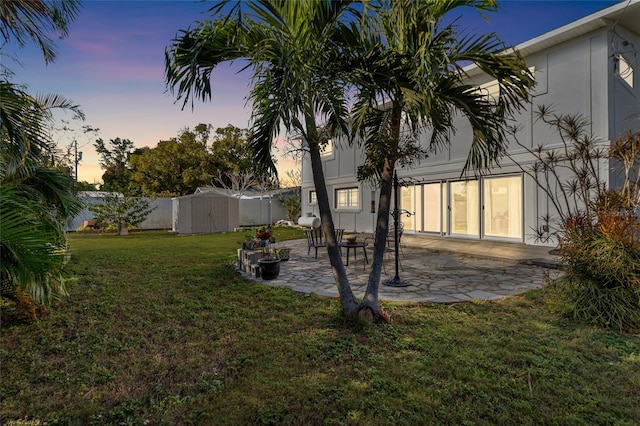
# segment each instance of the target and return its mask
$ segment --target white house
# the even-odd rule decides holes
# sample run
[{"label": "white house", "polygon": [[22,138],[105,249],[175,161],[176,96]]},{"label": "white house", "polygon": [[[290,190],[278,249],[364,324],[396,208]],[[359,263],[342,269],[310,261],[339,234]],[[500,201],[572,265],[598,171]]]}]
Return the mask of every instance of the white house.
[{"label": "white house", "polygon": [[[590,120],[592,134],[607,144],[627,130],[640,130],[640,0],[622,2],[523,43],[517,46],[535,76],[536,84],[530,106],[516,117],[520,131],[517,138],[527,146],[560,146],[560,138],[546,124],[536,121],[534,113],[539,105],[551,105],[557,113],[582,115]],[[495,239],[531,244],[544,244],[536,240],[534,229],[540,228],[542,216],[555,214],[545,194],[514,162],[504,157],[500,166],[481,178],[463,179],[461,173],[468,154],[471,139],[470,126],[460,119],[448,148],[438,152],[411,169],[397,168],[398,177],[411,178],[412,184],[401,191],[401,207],[416,214],[402,219],[406,232],[479,239]],[[323,165],[336,228],[360,232],[372,232],[375,224],[375,213],[379,190],[356,180],[356,169],[364,161],[361,149],[336,143],[324,152]],[[318,213],[310,163],[307,156],[302,164],[302,212]],[[513,141],[507,152],[521,165],[531,164],[534,158]],[[493,82],[478,69],[472,67],[467,70],[472,81],[491,92]],[[615,171],[603,162],[600,169],[611,187],[615,187],[619,178]]]}]

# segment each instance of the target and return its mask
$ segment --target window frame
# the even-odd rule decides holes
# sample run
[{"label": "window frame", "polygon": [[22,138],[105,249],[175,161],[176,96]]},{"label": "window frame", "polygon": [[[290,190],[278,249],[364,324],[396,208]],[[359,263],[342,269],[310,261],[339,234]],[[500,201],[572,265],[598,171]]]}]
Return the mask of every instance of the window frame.
[{"label": "window frame", "polygon": [[321,159],[324,160],[330,160],[335,158],[335,144],[334,144],[332,139],[328,139],[327,144],[323,147],[320,148]]},{"label": "window frame", "polygon": [[[349,211],[353,211],[360,210],[362,205],[361,197],[362,197],[361,191],[359,186],[345,186],[343,187],[338,187],[334,189],[334,206],[335,210]],[[348,205],[339,205],[339,193],[343,192],[347,190],[346,197]],[[356,205],[350,205],[353,195],[349,192],[356,190],[355,198],[356,196]]]},{"label": "window frame", "polygon": [[624,54],[621,53],[616,56],[616,75],[625,83],[628,88],[634,89],[634,79],[635,69],[633,61],[629,60]]}]

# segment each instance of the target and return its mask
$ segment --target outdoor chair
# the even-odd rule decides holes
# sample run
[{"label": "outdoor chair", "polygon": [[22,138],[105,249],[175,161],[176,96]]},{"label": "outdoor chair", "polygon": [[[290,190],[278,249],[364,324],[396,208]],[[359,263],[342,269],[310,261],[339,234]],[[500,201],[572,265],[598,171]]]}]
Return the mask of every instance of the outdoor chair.
[{"label": "outdoor chair", "polygon": [[[385,262],[383,262],[383,267],[386,274],[386,262],[389,258],[391,253],[395,254],[395,228],[393,223],[390,223],[389,230],[387,234],[385,252]],[[401,223],[399,223],[398,232],[398,253],[404,255],[402,248],[401,241],[404,229],[404,225]],[[372,240],[371,248],[374,249],[375,239],[376,234],[374,232],[373,236],[365,238],[365,243],[368,240]],[[399,262],[400,267],[402,268],[401,262]]]},{"label": "outdoor chair", "polygon": [[[326,245],[322,231],[319,227],[318,229],[311,228],[305,230],[308,246],[308,255],[310,255],[310,251],[313,247],[315,250],[315,258],[317,259],[318,252],[318,248],[325,247]],[[342,242],[342,238],[344,233],[344,229],[335,229],[336,239],[338,244]]]}]

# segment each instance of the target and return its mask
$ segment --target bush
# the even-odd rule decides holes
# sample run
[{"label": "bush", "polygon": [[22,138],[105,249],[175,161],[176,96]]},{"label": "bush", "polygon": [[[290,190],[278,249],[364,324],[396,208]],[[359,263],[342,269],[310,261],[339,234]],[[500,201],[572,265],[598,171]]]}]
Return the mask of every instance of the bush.
[{"label": "bush", "polygon": [[106,195],[104,199],[105,205],[94,205],[88,208],[95,214],[96,223],[100,229],[118,229],[118,235],[126,235],[128,232],[128,227],[137,225],[144,221],[147,217],[155,208],[150,208],[150,203],[146,200],[141,198],[125,197],[115,194],[110,195]]},{"label": "bush", "polygon": [[[578,115],[558,115],[542,105],[538,112],[538,118],[555,129],[563,145],[559,147],[541,145],[532,149],[518,141],[519,145],[530,153],[536,160],[532,165],[520,168],[546,193],[556,215],[541,217],[543,225],[536,232],[537,238],[543,241],[557,240],[566,269],[566,275],[552,284],[552,305],[563,314],[577,320],[618,329],[640,329],[640,225],[637,214],[640,209],[640,131],[630,131],[611,144],[593,137],[588,120]],[[604,164],[618,171],[620,180],[615,188],[610,188],[605,174],[599,173]]]},{"label": "bush", "polygon": [[640,328],[640,242],[637,237],[640,233],[640,223],[634,213],[616,210],[598,210],[595,225],[585,216],[572,217],[563,224],[563,237],[560,244],[560,251],[567,268],[566,275],[553,283],[552,288],[556,299],[553,304],[563,314],[574,319],[604,327],[631,330]]}]

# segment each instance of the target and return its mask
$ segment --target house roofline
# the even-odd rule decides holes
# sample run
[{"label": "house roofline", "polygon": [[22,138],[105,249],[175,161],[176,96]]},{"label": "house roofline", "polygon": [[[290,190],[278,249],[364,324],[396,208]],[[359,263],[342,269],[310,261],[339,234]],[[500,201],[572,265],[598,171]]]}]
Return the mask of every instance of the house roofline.
[{"label": "house roofline", "polygon": [[[576,38],[589,33],[598,29],[614,25],[619,18],[628,13],[638,15],[638,20],[640,20],[640,0],[632,0],[628,1],[622,1],[616,4],[591,14],[521,43],[515,46],[516,50],[520,51],[523,57],[527,57],[544,50],[548,48]],[[474,64],[470,64],[462,69],[469,75],[475,75],[483,72]],[[623,25],[626,30],[634,32],[640,36],[636,29],[635,31],[627,25]],[[633,21],[632,17],[627,16],[627,22]],[[511,48],[504,51],[508,53],[513,51]],[[622,19],[617,24],[623,24]]]}]

